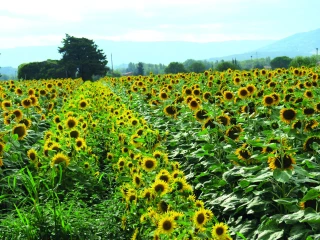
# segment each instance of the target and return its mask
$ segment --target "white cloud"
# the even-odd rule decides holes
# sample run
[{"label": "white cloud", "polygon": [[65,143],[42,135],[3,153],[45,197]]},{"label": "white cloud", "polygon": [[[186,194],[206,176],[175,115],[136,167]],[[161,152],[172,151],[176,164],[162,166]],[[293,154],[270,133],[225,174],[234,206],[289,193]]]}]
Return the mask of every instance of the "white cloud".
[{"label": "white cloud", "polygon": [[[1,2],[0,9],[0,49],[6,46],[39,45],[50,45],[60,43],[66,32],[73,36],[84,37],[96,36],[90,39],[108,39],[118,41],[193,41],[200,42],[251,39],[278,39],[300,31],[308,31],[316,28],[316,22],[312,14],[308,14],[299,19],[299,23],[295,22],[297,13],[303,13],[298,7],[302,0],[215,0],[159,0],[119,0],[115,1],[87,0],[56,0],[52,1],[40,0],[12,0]],[[313,10],[320,5],[320,0],[309,0],[311,5]],[[290,7],[290,11],[282,11],[285,6]],[[298,29],[294,25],[300,24]],[[292,26],[287,22],[293,22]]]}]

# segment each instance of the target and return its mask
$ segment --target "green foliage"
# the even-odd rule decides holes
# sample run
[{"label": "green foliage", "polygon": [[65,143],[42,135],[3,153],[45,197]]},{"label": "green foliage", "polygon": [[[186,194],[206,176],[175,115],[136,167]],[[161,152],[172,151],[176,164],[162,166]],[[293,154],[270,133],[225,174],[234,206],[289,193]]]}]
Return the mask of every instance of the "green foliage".
[{"label": "green foliage", "polygon": [[18,70],[18,79],[37,79],[37,80],[41,79],[62,78],[66,77],[66,72],[59,60],[46,60],[48,61],[39,62],[35,62],[27,63],[19,65]]},{"label": "green foliage", "polygon": [[318,59],[316,55],[312,55],[314,56],[308,57],[298,56],[292,59],[292,61],[290,63],[290,67],[294,67],[296,68],[304,66],[305,67],[315,67],[317,65],[317,61]]},{"label": "green foliage", "polygon": [[280,56],[282,57],[277,57],[271,60],[270,64],[272,68],[272,69],[279,68],[288,68],[290,65],[290,61],[291,63],[292,59],[286,56]]},{"label": "green foliage", "polygon": [[237,65],[230,62],[223,62],[225,61],[218,63],[217,67],[216,65],[216,70],[219,71],[226,71],[228,69],[234,70],[239,69],[241,68]]},{"label": "green foliage", "polygon": [[183,73],[187,72],[183,64],[178,62],[171,62],[165,69],[165,73],[175,73],[173,74],[179,73]]},{"label": "green foliage", "polygon": [[99,75],[104,76],[108,70],[107,66],[106,66],[108,62],[102,50],[98,49],[97,45],[93,41],[86,38],[77,38],[66,34],[66,38],[62,40],[63,46],[58,48],[59,53],[62,54],[61,64],[65,67],[67,77],[75,78],[80,77],[84,80],[92,80],[92,75]]},{"label": "green foliage", "polygon": [[200,61],[197,61],[193,63],[189,66],[188,71],[197,73],[201,73],[205,71],[206,69],[206,68],[205,64]]}]

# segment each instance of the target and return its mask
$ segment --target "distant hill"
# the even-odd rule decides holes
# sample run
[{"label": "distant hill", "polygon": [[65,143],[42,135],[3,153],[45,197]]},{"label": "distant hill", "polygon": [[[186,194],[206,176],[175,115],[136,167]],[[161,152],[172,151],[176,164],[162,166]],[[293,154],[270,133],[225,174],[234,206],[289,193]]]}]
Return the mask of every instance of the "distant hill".
[{"label": "distant hill", "polygon": [[16,74],[17,68],[7,67],[1,67],[0,65],[0,74],[4,75],[3,74],[10,76],[15,76]]},{"label": "distant hill", "polygon": [[300,33],[295,34],[283,39],[274,42],[263,47],[258,48],[253,51],[250,51],[239,54],[226,55],[223,57],[213,57],[208,60],[230,60],[235,58],[238,60],[247,60],[251,58],[262,58],[269,57],[273,58],[279,56],[288,56],[292,58],[298,56],[310,56],[316,53],[316,48],[320,48],[320,28],[312,31]]},{"label": "distant hill", "polygon": [[[121,42],[102,40],[94,40],[100,50],[101,48],[107,56],[109,62],[107,66],[111,66],[111,52],[113,59],[113,65],[116,66],[125,63],[133,62],[135,63],[140,62],[159,64],[157,63],[167,64],[173,61],[182,62],[190,58],[200,60],[209,58],[213,56],[223,56],[236,53],[240,53],[253,50],[264,46],[273,42],[272,40],[250,40],[236,41],[214,42],[205,43],[183,42]],[[41,46],[37,47],[21,47],[6,49],[0,49],[0,66],[4,67],[7,66],[17,67],[23,63],[38,61],[43,61],[49,59],[61,59],[61,56],[58,52],[58,46]]]}]

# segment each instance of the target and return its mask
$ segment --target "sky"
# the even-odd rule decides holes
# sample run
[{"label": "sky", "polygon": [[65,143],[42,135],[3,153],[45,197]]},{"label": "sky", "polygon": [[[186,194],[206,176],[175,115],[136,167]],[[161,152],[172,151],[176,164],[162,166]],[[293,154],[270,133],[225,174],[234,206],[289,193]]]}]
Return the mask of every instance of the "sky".
[{"label": "sky", "polygon": [[278,40],[296,33],[314,30],[320,27],[320,22],[317,18],[320,8],[320,0],[160,0],[117,0],[113,1],[91,0],[12,0],[0,2],[0,49],[24,46],[41,46],[60,45],[66,33],[76,37],[84,37],[95,40],[100,39],[119,41],[178,41],[205,42],[235,40]]}]

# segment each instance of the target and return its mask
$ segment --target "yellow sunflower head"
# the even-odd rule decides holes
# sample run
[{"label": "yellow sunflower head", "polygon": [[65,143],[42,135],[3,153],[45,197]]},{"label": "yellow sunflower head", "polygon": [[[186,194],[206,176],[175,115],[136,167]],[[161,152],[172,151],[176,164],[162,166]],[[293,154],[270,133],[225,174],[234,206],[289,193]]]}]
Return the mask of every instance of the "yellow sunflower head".
[{"label": "yellow sunflower head", "polygon": [[215,239],[228,239],[229,235],[228,237],[228,226],[224,223],[220,222],[222,223],[219,223],[215,224],[212,228],[212,237]]},{"label": "yellow sunflower head", "polygon": [[144,170],[149,172],[154,170],[157,166],[157,160],[153,157],[144,157],[142,163],[142,167]]},{"label": "yellow sunflower head", "polygon": [[65,124],[68,129],[71,129],[77,126],[78,122],[79,121],[75,118],[71,116],[69,116],[66,121]]},{"label": "yellow sunflower head", "polygon": [[65,164],[66,168],[69,165],[70,161],[68,157],[68,156],[65,155],[61,153],[57,153],[56,156],[55,154],[51,161],[51,167],[55,167],[54,166],[62,163]]},{"label": "yellow sunflower head", "polygon": [[161,234],[169,235],[173,232],[177,225],[173,217],[171,216],[164,215],[159,221],[157,231]]},{"label": "yellow sunflower head", "polygon": [[25,125],[23,124],[19,124],[15,126],[14,126],[12,130],[13,135],[14,134],[17,134],[18,136],[18,140],[22,140],[27,134],[27,129]]},{"label": "yellow sunflower head", "polygon": [[33,149],[29,149],[31,150],[28,150],[27,154],[29,159],[32,161],[36,161],[37,159],[37,152]]}]

